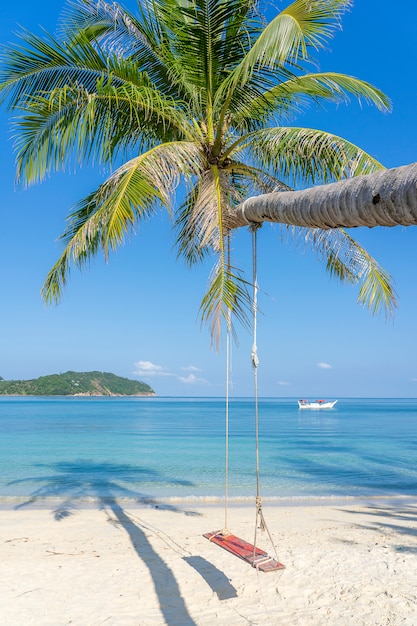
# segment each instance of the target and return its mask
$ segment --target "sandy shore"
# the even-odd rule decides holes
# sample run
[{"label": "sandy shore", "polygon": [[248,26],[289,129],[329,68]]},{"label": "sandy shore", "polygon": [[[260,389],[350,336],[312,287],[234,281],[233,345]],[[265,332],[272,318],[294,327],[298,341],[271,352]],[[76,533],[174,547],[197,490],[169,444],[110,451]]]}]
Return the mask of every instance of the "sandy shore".
[{"label": "sandy shore", "polygon": [[[221,507],[141,507],[111,502],[87,508],[66,507],[64,502],[54,510],[29,507],[0,511],[0,623],[4,626],[60,626],[71,624],[78,626],[193,626],[234,625],[325,626],[415,626],[417,622],[417,503],[401,499],[394,501],[375,500],[368,503],[318,506],[274,506],[264,503],[264,513],[279,559],[287,566],[282,572],[263,574],[203,538],[203,533],[223,528],[224,512]],[[237,535],[252,543],[254,535],[255,508],[246,506],[230,508],[229,527]],[[258,530],[258,545],[273,554],[267,534]]]}]

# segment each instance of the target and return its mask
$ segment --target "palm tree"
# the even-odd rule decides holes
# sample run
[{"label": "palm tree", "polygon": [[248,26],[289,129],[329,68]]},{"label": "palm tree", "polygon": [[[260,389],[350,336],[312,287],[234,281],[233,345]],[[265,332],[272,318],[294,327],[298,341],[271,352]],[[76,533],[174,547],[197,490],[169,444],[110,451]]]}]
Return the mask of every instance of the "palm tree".
[{"label": "palm tree", "polygon": [[[109,177],[71,210],[62,239],[64,251],[48,275],[41,293],[47,302],[59,301],[72,265],[81,267],[100,250],[106,255],[123,242],[136,224],[163,207],[173,216],[178,254],[191,265],[212,254],[217,262],[201,310],[202,319],[210,322],[213,337],[219,338],[221,321],[231,313],[244,323],[250,298],[244,276],[234,267],[230,252],[230,238],[236,207],[250,195],[278,190],[289,190],[383,170],[382,165],[351,142],[327,132],[285,126],[308,102],[346,102],[350,95],[388,111],[391,103],[380,90],[357,78],[333,72],[311,72],[313,54],[325,47],[351,0],[296,0],[267,23],[255,0],[141,0],[137,15],[103,0],[72,0],[67,7],[58,37],[21,33],[21,43],[3,51],[0,87],[11,108],[20,114],[15,120],[18,181],[29,184],[40,181],[51,172],[76,163],[98,161],[110,167]],[[360,282],[359,300],[376,310],[383,306],[390,311],[396,302],[388,274],[343,230],[326,231],[315,228],[308,231],[306,239],[326,257],[328,269],[342,280]],[[173,194],[180,184],[179,207]]]}]

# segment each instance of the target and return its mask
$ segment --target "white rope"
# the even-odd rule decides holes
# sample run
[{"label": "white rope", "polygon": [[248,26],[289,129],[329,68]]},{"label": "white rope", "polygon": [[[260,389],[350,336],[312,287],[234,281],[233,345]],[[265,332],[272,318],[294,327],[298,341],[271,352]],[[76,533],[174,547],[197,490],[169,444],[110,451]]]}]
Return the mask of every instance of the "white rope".
[{"label": "white rope", "polygon": [[225,516],[223,533],[228,534],[228,517],[229,495],[229,402],[230,374],[231,350],[230,340],[231,332],[231,309],[228,310],[226,337],[226,387],[225,410]]},{"label": "white rope", "polygon": [[256,464],[256,489],[257,511],[261,506],[260,496],[259,471],[259,424],[258,379],[258,369],[259,361],[257,353],[257,300],[258,292],[257,269],[257,238],[256,234],[259,224],[252,224],[250,228],[252,235],[252,262],[253,284],[253,342],[251,354],[252,366],[253,366],[254,386],[255,416]]},{"label": "white rope", "polygon": [[253,342],[251,356],[254,379],[255,422],[256,460],[256,512],[254,542],[254,561],[257,542],[257,533],[258,527],[262,530],[267,532],[271,545],[273,546],[276,557],[278,561],[277,551],[264,518],[262,507],[262,498],[260,492],[260,476],[259,453],[259,406],[258,383],[258,370],[259,360],[257,354],[257,313],[258,307],[257,303],[258,291],[257,266],[257,230],[263,224],[259,223],[252,223],[250,227],[252,234],[252,260],[253,282]]},{"label": "white rope", "polygon": [[[260,493],[259,445],[259,413],[258,380],[257,373],[259,362],[257,351],[257,300],[258,292],[257,269],[257,243],[256,232],[262,223],[251,223],[250,228],[252,235],[253,295],[253,342],[251,354],[251,359],[253,368],[254,382],[255,417],[256,463],[256,512],[253,561],[253,565],[259,573],[259,565],[272,560],[270,556],[256,558],[257,534],[258,525],[262,530],[266,530],[277,557],[276,549],[271,535],[264,519],[262,508],[262,499]],[[225,403],[225,510],[224,529],[218,533],[227,536],[230,532],[228,528],[229,493],[229,403],[231,356],[231,310],[228,308],[226,324],[226,380]],[[230,263],[230,241],[228,245],[229,265]]]},{"label": "white rope", "polygon": [[[225,535],[230,534],[228,527],[229,495],[229,401],[230,381],[231,359],[231,309],[229,308],[227,312],[226,345],[226,381],[225,404],[225,514],[223,534]],[[227,240],[227,247],[228,263],[230,267],[230,234]]]}]

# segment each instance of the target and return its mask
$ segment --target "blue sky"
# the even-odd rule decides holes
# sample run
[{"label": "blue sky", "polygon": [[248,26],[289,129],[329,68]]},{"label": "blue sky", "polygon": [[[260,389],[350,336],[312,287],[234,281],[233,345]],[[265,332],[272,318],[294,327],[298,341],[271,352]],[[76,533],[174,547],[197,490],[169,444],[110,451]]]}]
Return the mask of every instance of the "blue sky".
[{"label": "blue sky", "polygon": [[[46,308],[38,295],[44,278],[61,251],[56,239],[63,230],[68,209],[100,182],[103,173],[86,167],[76,172],[56,174],[42,184],[26,189],[15,189],[13,151],[7,112],[0,110],[0,207],[1,211],[0,268],[2,303],[0,310],[0,376],[6,379],[33,378],[55,372],[100,370],[147,381],[160,396],[221,396],[224,392],[225,369],[224,354],[211,350],[208,330],[200,326],[198,312],[211,264],[190,270],[175,258],[170,220],[164,213],[140,228],[136,236],[111,257],[107,265],[98,257],[84,273],[73,270],[62,304]],[[417,229],[358,229],[350,233],[394,276],[399,302],[394,321],[372,315],[357,304],[357,289],[331,280],[317,257],[281,240],[278,228],[266,224],[259,233],[259,305],[262,312],[258,324],[259,386],[261,396],[317,397],[417,397],[417,279]],[[415,43],[417,4],[414,0],[397,0],[394,8],[389,0],[357,1],[332,41],[330,51],[319,55],[320,68],[355,75],[381,88],[393,100],[393,113],[383,114],[373,108],[356,104],[309,111],[294,121],[294,125],[326,129],[357,143],[389,168],[417,161],[417,50]],[[0,42],[12,42],[19,24],[38,33],[41,26],[53,32],[64,3],[59,0],[37,3],[24,0],[1,7]],[[239,345],[232,349],[232,395],[246,396],[252,393],[251,336],[242,328]],[[237,265],[250,269],[250,233],[241,229],[234,242]],[[136,4],[131,0],[124,4],[131,9]]]}]

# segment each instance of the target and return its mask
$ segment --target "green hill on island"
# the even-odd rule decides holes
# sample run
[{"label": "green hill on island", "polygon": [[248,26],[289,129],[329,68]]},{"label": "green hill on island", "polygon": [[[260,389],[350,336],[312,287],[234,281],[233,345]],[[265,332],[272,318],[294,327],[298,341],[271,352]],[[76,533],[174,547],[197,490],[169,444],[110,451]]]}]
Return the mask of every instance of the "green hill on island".
[{"label": "green hill on island", "polygon": [[140,381],[131,380],[108,373],[96,371],[90,372],[79,372],[69,371],[65,373],[49,375],[30,380],[6,380],[0,379],[0,395],[49,396],[152,396],[156,393],[150,386]]}]

